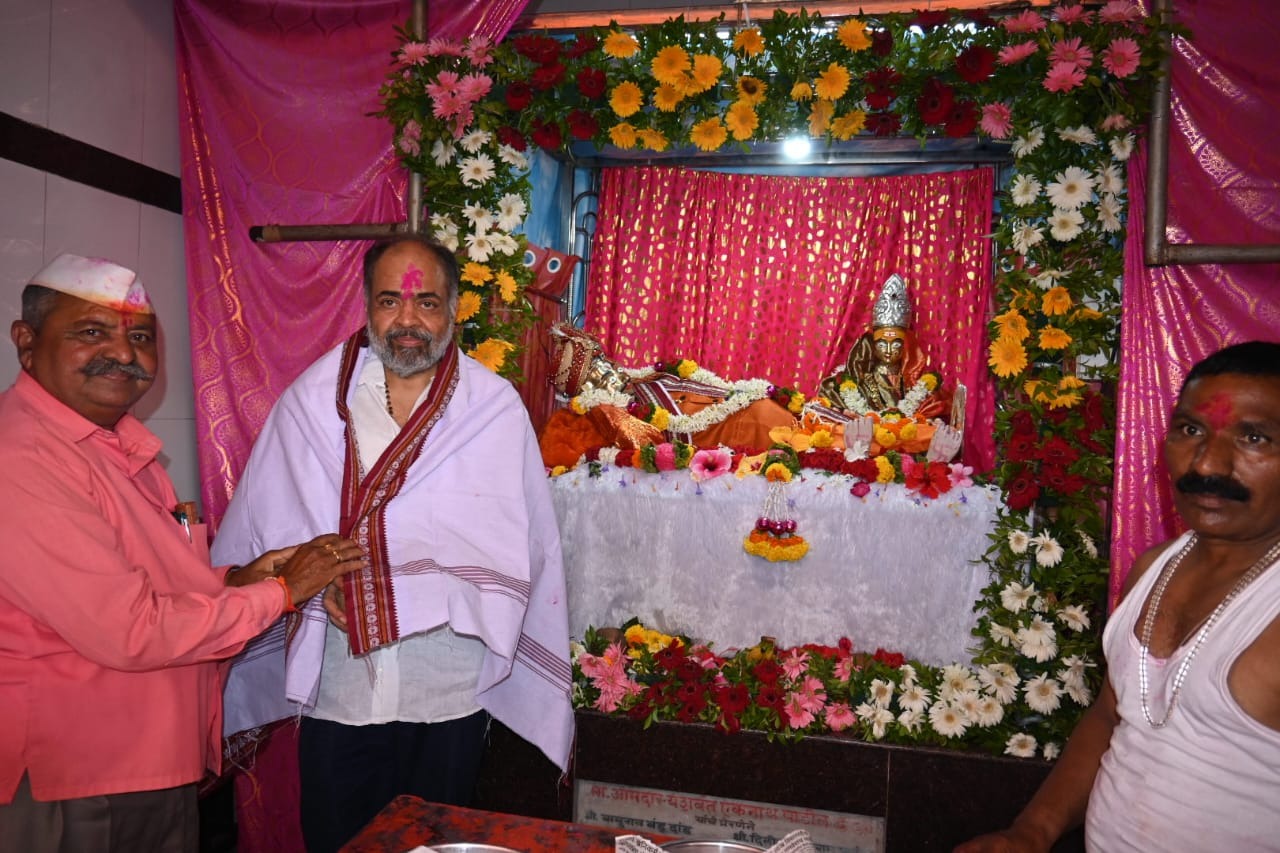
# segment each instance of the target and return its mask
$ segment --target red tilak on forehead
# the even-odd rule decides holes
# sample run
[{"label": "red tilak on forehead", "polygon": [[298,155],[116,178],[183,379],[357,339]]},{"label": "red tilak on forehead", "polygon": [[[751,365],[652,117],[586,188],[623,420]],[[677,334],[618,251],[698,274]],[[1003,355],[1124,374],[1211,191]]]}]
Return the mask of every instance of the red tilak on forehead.
[{"label": "red tilak on forehead", "polygon": [[126,312],[122,314],[122,325],[126,330],[132,328],[135,324],[135,315],[131,312]]},{"label": "red tilak on forehead", "polygon": [[403,299],[408,300],[421,289],[424,272],[410,262],[407,269],[402,278],[401,293]]},{"label": "red tilak on forehead", "polygon": [[1220,392],[1212,396],[1205,402],[1196,407],[1196,412],[1204,418],[1213,429],[1219,430],[1224,428],[1230,424],[1234,413],[1234,406],[1230,395]]}]

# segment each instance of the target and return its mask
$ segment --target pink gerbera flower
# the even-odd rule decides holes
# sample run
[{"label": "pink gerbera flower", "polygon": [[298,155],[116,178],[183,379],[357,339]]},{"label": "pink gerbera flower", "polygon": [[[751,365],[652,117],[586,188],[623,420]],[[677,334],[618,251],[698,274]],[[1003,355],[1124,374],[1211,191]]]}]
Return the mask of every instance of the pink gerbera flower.
[{"label": "pink gerbera flower", "polygon": [[1044,88],[1051,92],[1064,92],[1069,91],[1082,85],[1086,78],[1085,72],[1073,62],[1059,62],[1054,64],[1044,78],[1043,83]]},{"label": "pink gerbera flower", "polygon": [[465,109],[467,105],[454,90],[443,90],[432,96],[433,102],[433,115],[437,118],[444,120],[457,115]]},{"label": "pink gerbera flower", "polygon": [[787,677],[792,680],[800,678],[806,671],[809,657],[808,653],[798,649],[791,649],[785,653],[779,663]]},{"label": "pink gerbera flower", "polygon": [[402,48],[399,55],[399,59],[402,64],[409,65],[415,65],[423,63],[427,56],[427,45],[419,42],[408,42]]},{"label": "pink gerbera flower", "polygon": [[461,57],[463,54],[463,46],[458,42],[453,40],[440,38],[434,38],[429,41],[427,48],[429,56],[448,56]]},{"label": "pink gerbera flower", "polygon": [[1044,29],[1046,25],[1044,20],[1038,12],[1029,9],[1019,14],[1003,19],[1002,25],[1008,33],[1027,33],[1036,32]]},{"label": "pink gerbera flower", "polygon": [[437,99],[443,96],[456,94],[458,87],[459,77],[455,72],[442,70],[434,81],[425,84],[426,93],[433,99]]},{"label": "pink gerbera flower", "polygon": [[1011,130],[1011,112],[1008,106],[1002,103],[994,103],[983,106],[980,124],[981,129],[993,138],[1000,139],[1007,138]]},{"label": "pink gerbera flower", "polygon": [[485,67],[493,61],[492,53],[494,48],[493,44],[488,38],[478,37],[472,39],[463,50],[463,54],[473,66],[480,68]]},{"label": "pink gerbera flower", "polygon": [[1142,11],[1129,0],[1109,0],[1098,13],[1101,21],[1107,23],[1125,23],[1135,21],[1142,17]]},{"label": "pink gerbera flower", "polygon": [[1118,113],[1114,113],[1107,116],[1101,124],[1101,130],[1107,131],[1127,128],[1130,124],[1130,120],[1125,115]]},{"label": "pink gerbera flower", "polygon": [[1092,13],[1085,11],[1082,5],[1079,4],[1061,5],[1056,11],[1055,16],[1056,20],[1063,24],[1067,24],[1078,23],[1085,24],[1089,23],[1092,17]]},{"label": "pink gerbera flower", "polygon": [[458,92],[461,98],[468,104],[473,104],[488,94],[492,87],[492,78],[485,74],[469,74],[458,81]]},{"label": "pink gerbera flower", "polygon": [[856,717],[847,703],[837,702],[826,707],[824,715],[828,727],[833,731],[841,731],[853,725],[856,721]]},{"label": "pink gerbera flower", "polygon": [[814,721],[815,715],[804,708],[804,698],[796,692],[790,692],[785,699],[784,714],[790,728],[799,729],[806,727]]},{"label": "pink gerbera flower", "polygon": [[726,473],[730,470],[732,462],[732,453],[723,448],[697,450],[690,461],[689,467],[692,478],[696,481],[700,482],[718,477]]},{"label": "pink gerbera flower", "polygon": [[1019,62],[1036,53],[1040,46],[1034,41],[1028,41],[1015,45],[1007,45],[1001,48],[998,55],[998,63],[1007,66]]},{"label": "pink gerbera flower", "polygon": [[1140,49],[1136,42],[1127,38],[1117,38],[1102,52],[1101,61],[1104,67],[1118,78],[1123,78],[1131,75],[1137,70],[1140,60]]},{"label": "pink gerbera flower", "polygon": [[1082,69],[1087,69],[1093,58],[1092,50],[1087,46],[1083,45],[1080,37],[1068,39],[1055,43],[1050,51],[1049,60],[1051,64],[1070,62]]}]

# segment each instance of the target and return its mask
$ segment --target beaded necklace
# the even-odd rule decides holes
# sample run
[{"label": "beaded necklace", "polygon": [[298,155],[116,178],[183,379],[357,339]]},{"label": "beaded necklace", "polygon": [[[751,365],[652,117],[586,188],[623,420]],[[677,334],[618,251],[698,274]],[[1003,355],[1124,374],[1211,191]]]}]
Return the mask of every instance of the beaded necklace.
[{"label": "beaded necklace", "polygon": [[389,383],[384,385],[384,392],[386,408],[389,415],[394,419],[395,416],[390,394]]},{"label": "beaded necklace", "polygon": [[1207,636],[1229,604],[1280,556],[1280,540],[1241,576],[1223,599],[1211,613],[1197,633],[1194,642],[1175,673],[1167,707],[1163,716],[1158,722],[1153,718],[1148,701],[1148,663],[1149,649],[1156,613],[1165,590],[1180,564],[1199,539],[1194,533],[1182,549],[1164,567],[1150,596],[1147,612],[1143,621],[1140,641],[1139,678],[1141,705],[1145,719],[1152,728],[1163,728],[1170,719],[1191,663]]}]

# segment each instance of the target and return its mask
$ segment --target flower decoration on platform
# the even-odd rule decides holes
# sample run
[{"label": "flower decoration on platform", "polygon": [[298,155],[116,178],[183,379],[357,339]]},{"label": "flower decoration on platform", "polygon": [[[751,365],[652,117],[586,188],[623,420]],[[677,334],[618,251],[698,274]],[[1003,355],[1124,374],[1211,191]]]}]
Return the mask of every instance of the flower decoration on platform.
[{"label": "flower decoration on platform", "polygon": [[808,542],[797,533],[798,525],[785,495],[785,487],[800,470],[800,462],[797,453],[790,445],[776,444],[764,453],[758,471],[768,482],[767,494],[762,511],[752,530],[744,540],[743,547],[747,553],[761,557],[771,562],[796,561],[804,557],[809,549]]}]

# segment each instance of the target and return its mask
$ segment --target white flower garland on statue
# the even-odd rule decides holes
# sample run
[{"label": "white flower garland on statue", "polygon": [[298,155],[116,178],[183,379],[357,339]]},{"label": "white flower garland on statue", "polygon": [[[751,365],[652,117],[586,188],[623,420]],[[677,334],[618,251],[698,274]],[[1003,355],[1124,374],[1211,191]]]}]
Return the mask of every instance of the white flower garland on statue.
[{"label": "white flower garland on statue", "polygon": [[[689,379],[716,388],[725,393],[725,399],[718,403],[713,404],[692,415],[668,412],[668,419],[664,429],[669,432],[691,434],[701,432],[724,421],[758,401],[767,397],[770,383],[759,379],[728,382],[701,367],[690,374]],[[571,399],[572,409],[581,414],[602,403],[625,409],[633,399],[631,395],[607,389],[591,389]],[[653,375],[653,370],[623,368],[618,371],[632,380]]]},{"label": "white flower garland on statue", "polygon": [[[847,380],[840,389],[841,400],[846,410],[851,411],[860,416],[880,411],[872,408],[855,384]],[[912,417],[931,392],[921,378],[912,387],[902,399],[898,401],[895,407],[906,417]]]}]

